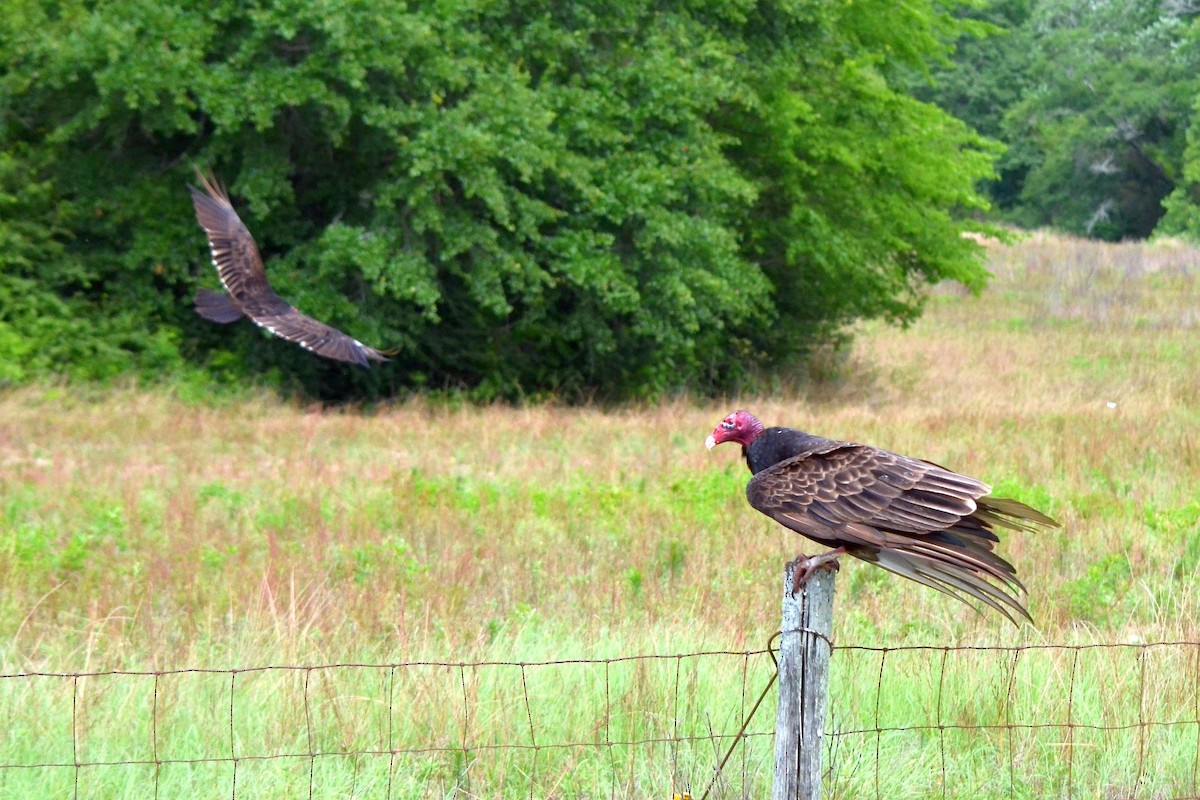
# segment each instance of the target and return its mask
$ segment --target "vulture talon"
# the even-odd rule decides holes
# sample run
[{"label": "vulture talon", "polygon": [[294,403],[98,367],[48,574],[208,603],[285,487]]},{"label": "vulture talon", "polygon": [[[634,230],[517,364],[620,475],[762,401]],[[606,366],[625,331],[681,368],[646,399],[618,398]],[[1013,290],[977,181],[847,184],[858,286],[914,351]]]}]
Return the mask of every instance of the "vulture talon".
[{"label": "vulture talon", "polygon": [[838,558],[846,552],[844,548],[840,547],[817,556],[806,556],[800,553],[794,562],[793,581],[793,595],[812,578],[818,569],[829,569],[835,571],[840,571],[840,565]]},{"label": "vulture talon", "polygon": [[1058,527],[1060,523],[1022,502],[991,496],[991,487],[977,479],[951,471],[933,463],[864,445],[827,439],[790,428],[765,428],[750,412],[735,411],[719,423],[705,442],[708,448],[724,442],[738,442],[753,476],[747,487],[747,499],[754,508],[801,535],[834,549],[813,558],[801,557],[794,562],[793,590],[803,585],[819,567],[837,568],[837,557],[844,552],[968,603],[977,600],[1018,625],[1021,618],[1033,621],[1017,594],[1025,591],[1012,565],[993,551],[1000,530],[1035,531],[1042,527]]}]

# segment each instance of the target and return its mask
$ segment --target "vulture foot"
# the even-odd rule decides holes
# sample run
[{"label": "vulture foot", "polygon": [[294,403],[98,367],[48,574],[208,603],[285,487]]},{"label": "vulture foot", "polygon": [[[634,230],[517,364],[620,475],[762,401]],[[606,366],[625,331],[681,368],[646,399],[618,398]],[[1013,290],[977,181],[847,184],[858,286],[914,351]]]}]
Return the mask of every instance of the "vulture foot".
[{"label": "vulture foot", "polygon": [[817,569],[824,568],[836,571],[840,569],[838,558],[846,552],[844,548],[840,547],[822,554],[815,556],[798,555],[794,562],[793,585],[793,594],[809,580]]}]

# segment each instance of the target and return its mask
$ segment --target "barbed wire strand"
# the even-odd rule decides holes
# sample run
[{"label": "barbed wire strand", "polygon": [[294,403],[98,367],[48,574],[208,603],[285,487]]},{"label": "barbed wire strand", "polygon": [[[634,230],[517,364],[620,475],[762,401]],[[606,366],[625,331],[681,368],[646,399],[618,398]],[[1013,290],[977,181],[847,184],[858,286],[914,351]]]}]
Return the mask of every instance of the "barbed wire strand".
[{"label": "barbed wire strand", "polygon": [[610,678],[611,666],[610,662],[604,662],[604,682],[605,704],[604,710],[605,720],[605,735],[604,742],[609,762],[611,779],[610,784],[610,799],[616,800],[617,772],[611,726],[612,720]]},{"label": "barbed wire strand", "polygon": [[160,676],[155,674],[153,682],[152,708],[151,715],[151,750],[154,763],[154,800],[158,800],[161,765],[159,760],[158,747],[158,700]]},{"label": "barbed wire strand", "polygon": [[876,732],[875,741],[875,762],[874,781],[876,800],[882,800],[879,778],[880,774],[879,768],[882,739],[882,732],[880,718],[880,712],[882,693],[883,679],[888,650],[884,649],[880,651],[880,663],[876,689],[876,698],[874,715]]},{"label": "barbed wire strand", "polygon": [[[742,660],[742,670],[739,718],[742,723],[742,732],[749,725],[746,708],[749,665],[749,656],[744,656]],[[748,779],[748,748],[741,747],[741,783],[744,797]],[[721,773],[721,766],[718,766],[717,772]],[[768,651],[770,651],[770,643],[768,642]],[[757,701],[754,710],[757,711]]]},{"label": "barbed wire strand", "polygon": [[1071,800],[1074,796],[1074,735],[1075,731],[1074,714],[1075,685],[1078,668],[1079,650],[1073,650],[1069,678],[1067,700],[1068,704],[1067,711],[1067,800]]},{"label": "barbed wire strand", "polygon": [[78,737],[78,700],[80,676],[74,676],[72,683],[72,720],[71,724],[72,736],[72,759],[74,763],[74,788],[73,797],[78,800],[79,792],[80,760]]},{"label": "barbed wire strand", "polygon": [[[613,799],[640,791],[634,748],[666,748],[673,788],[688,792],[694,756],[683,766],[683,749],[707,744],[715,762],[700,800],[706,800],[715,788],[733,789],[724,771],[736,749],[741,746],[741,796],[750,795],[749,741],[773,737],[773,730],[750,730],[779,672],[774,650],[777,632],[762,650],[716,650],[665,655],[631,655],[612,658],[521,661],[363,663],[276,665],[228,669],[37,671],[0,674],[0,680],[29,682],[39,679],[70,680],[70,756],[0,764],[0,777],[25,769],[71,769],[74,798],[95,791],[84,782],[85,769],[122,766],[145,769],[154,784],[154,797],[163,796],[164,769],[182,765],[226,764],[230,799],[236,800],[240,784],[253,779],[246,766],[285,758],[308,764],[308,798],[316,797],[320,780],[319,758],[349,758],[352,762],[351,786],[358,786],[361,757],[387,757],[387,799],[393,797],[398,758],[454,756],[456,787],[470,795],[481,753],[528,752],[527,780],[531,799],[544,784],[558,788],[588,751],[602,748],[608,754]],[[1200,674],[1200,641],[1166,641],[1145,643],[1098,643],[1071,645],[873,647],[850,645],[832,648],[846,659],[857,653],[878,656],[872,726],[847,726],[829,731],[831,753],[845,737],[874,735],[875,797],[884,796],[882,760],[884,736],[925,731],[937,736],[941,794],[947,797],[952,755],[947,732],[1001,732],[1007,753],[1009,797],[1017,797],[1018,732],[1033,736],[1042,731],[1061,731],[1066,753],[1065,785],[1058,784],[1067,798],[1116,791],[1115,787],[1076,785],[1092,755],[1079,747],[1092,735],[1136,735],[1136,765],[1128,765],[1132,797],[1148,792],[1157,766],[1148,763],[1157,731],[1196,730],[1195,756],[1190,758],[1190,784],[1184,797],[1195,798],[1200,780]],[[163,680],[190,674],[228,678],[227,750],[188,759],[163,749],[163,713],[172,706]],[[463,705],[458,744],[407,745],[397,739],[398,680],[402,671],[422,668],[456,672]],[[534,711],[533,670],[582,664],[603,666],[603,707],[591,719],[586,741],[555,741],[545,736]],[[305,739],[271,752],[255,752],[252,740],[239,743],[238,722],[248,734],[252,718],[238,713],[239,699],[253,688],[244,678],[270,672],[293,673],[302,690]],[[109,690],[107,683],[89,691],[94,680],[120,677],[149,678],[149,747],[124,759],[111,757],[94,726],[95,701]],[[385,744],[356,748],[345,744],[334,748],[322,746],[317,722],[328,719],[340,731],[346,726],[333,682],[339,670],[377,669],[376,690],[386,695]],[[668,702],[673,705],[670,731],[647,736],[616,734],[614,704],[640,700],[641,674],[624,696],[614,696],[614,664],[674,663],[674,674]],[[1137,719],[1081,716],[1083,677],[1082,654],[1099,650],[1129,653],[1137,661]],[[883,703],[893,654],[929,653],[929,666],[937,670],[934,719],[921,724],[884,724]],[[514,667],[519,674],[528,743],[475,741],[482,670]],[[950,715],[950,657],[959,653],[988,653],[1001,659],[1001,708],[997,721]],[[1035,651],[1049,653],[1057,664],[1069,663],[1064,719],[1014,720],[1021,661]],[[683,663],[711,657],[737,657],[741,668],[736,734],[718,732],[710,709],[695,709],[697,679],[689,672],[689,687],[684,689]],[[1191,675],[1191,703],[1175,706],[1164,714],[1160,700],[1150,692],[1151,654],[1174,647],[1184,659],[1178,676]],[[747,710],[751,660],[766,654],[775,666],[754,703]],[[706,714],[706,731],[694,734],[682,727],[698,710]],[[619,752],[628,752],[628,776],[622,780]],[[550,751],[567,753],[565,763],[544,760]],[[1168,789],[1154,788],[1154,798],[1166,798]],[[1112,662],[1118,678],[1131,672]]]},{"label": "barbed wire strand", "polygon": [[[680,787],[680,781],[678,765],[678,747],[675,743],[678,739],[679,711],[679,696],[682,659],[676,658],[675,665],[674,686],[672,707],[673,711],[672,718],[672,743],[670,747],[671,759],[671,781],[673,787]],[[687,787],[683,786],[683,791],[687,793]]]},{"label": "barbed wire strand", "polygon": [[946,796],[946,762],[945,739],[945,728],[943,724],[943,694],[946,666],[950,648],[946,647],[942,651],[939,672],[936,701],[936,722],[938,730],[939,748],[941,775],[941,797],[945,800]]},{"label": "barbed wire strand", "polygon": [[[778,678],[778,663],[772,647],[776,639],[781,636],[783,632],[777,632],[768,639],[765,651],[770,657],[775,667],[766,685],[758,697],[748,716],[744,716],[742,724],[725,754],[720,760],[708,785],[699,800],[706,800],[713,787],[721,776],[730,756],[737,745],[745,735],[747,729],[767,694]],[[745,755],[745,748],[743,748],[743,796],[745,792],[746,780]],[[742,703],[744,711],[746,672],[743,668]],[[748,666],[749,657],[747,653],[744,663]]]},{"label": "barbed wire strand", "polygon": [[394,729],[395,711],[394,707],[395,685],[395,678],[396,666],[389,667],[388,696],[387,705],[388,709],[387,736],[389,756],[385,800],[391,800],[392,796],[393,779],[395,768],[396,749],[394,735]]},{"label": "barbed wire strand", "polygon": [[237,670],[235,669],[230,671],[230,700],[229,721],[230,743],[230,760],[232,765],[231,788],[231,800],[236,800],[237,776],[238,760],[236,754],[236,749],[234,719],[235,695]]},{"label": "barbed wire strand", "polygon": [[1146,741],[1145,707],[1146,650],[1138,651],[1139,673],[1138,728],[1139,754],[1137,775],[1134,782],[1134,789],[1136,794],[1142,783],[1144,773]]},{"label": "barbed wire strand", "polygon": [[463,719],[461,735],[463,764],[461,774],[455,777],[456,783],[462,781],[466,783],[466,790],[470,791],[470,768],[473,760],[469,746],[469,715],[470,703],[468,693],[466,677],[466,664],[458,664],[463,700]]},{"label": "barbed wire strand", "polygon": [[521,683],[524,699],[525,710],[529,726],[530,744],[533,748],[532,764],[530,770],[530,800],[534,800],[534,789],[537,770],[538,748],[529,696],[525,665],[520,668]]},{"label": "barbed wire strand", "polygon": [[[1192,683],[1193,691],[1193,715],[1195,719],[1200,720],[1200,646],[1193,649],[1193,679]],[[1200,797],[1200,724],[1197,724],[1197,735],[1196,758],[1193,766],[1192,787],[1192,794]]]},{"label": "barbed wire strand", "polygon": [[1004,704],[1005,710],[1004,716],[1006,728],[1006,745],[1008,752],[1009,780],[1009,800],[1014,800],[1016,792],[1015,765],[1015,746],[1013,740],[1012,713],[1013,705],[1013,693],[1016,681],[1017,670],[1022,651],[1017,650],[1012,653],[1013,658],[1008,679]]}]

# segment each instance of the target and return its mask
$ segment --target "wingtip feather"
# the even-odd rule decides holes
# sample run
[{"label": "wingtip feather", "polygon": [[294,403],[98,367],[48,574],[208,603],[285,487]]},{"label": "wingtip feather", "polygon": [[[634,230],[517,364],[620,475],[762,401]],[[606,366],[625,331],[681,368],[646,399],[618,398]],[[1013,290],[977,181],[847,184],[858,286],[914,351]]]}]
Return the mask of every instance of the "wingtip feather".
[{"label": "wingtip feather", "polygon": [[998,612],[1015,625],[1020,626],[1021,622],[1016,615],[1032,624],[1033,618],[1025,607],[1014,597],[970,570],[918,555],[892,550],[883,550],[873,554],[873,562],[887,570],[953,597],[971,606],[964,594],[983,603]]}]

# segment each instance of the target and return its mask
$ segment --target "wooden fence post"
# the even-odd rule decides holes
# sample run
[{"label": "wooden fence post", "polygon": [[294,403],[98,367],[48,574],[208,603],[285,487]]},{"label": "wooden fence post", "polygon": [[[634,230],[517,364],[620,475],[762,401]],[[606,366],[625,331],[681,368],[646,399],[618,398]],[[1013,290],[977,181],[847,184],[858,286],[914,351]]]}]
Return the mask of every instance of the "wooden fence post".
[{"label": "wooden fence post", "polygon": [[832,611],[836,570],[819,568],[793,597],[794,562],[790,562],[785,570],[779,662],[779,700],[775,744],[775,765],[772,800],[819,800],[821,793],[823,735],[827,700],[829,660],[832,648]]}]

